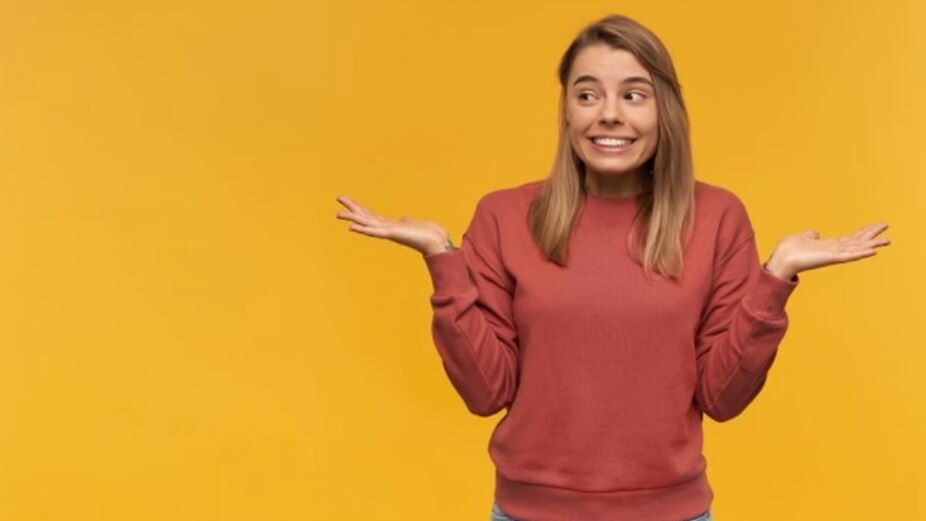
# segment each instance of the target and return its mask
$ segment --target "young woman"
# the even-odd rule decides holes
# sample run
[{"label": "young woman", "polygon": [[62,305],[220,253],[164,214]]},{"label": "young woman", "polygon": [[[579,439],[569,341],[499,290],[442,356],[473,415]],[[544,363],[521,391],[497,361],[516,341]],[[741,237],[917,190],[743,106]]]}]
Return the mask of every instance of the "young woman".
[{"label": "young woman", "polygon": [[440,224],[408,218],[388,219],[343,196],[337,199],[348,208],[337,217],[351,221],[350,230],[412,247],[422,253],[434,286],[432,334],[447,376],[471,412],[486,417],[507,409],[490,438],[489,453],[496,467],[494,521],[660,521],[711,520],[712,493],[702,452],[702,415],[720,422],[737,417],[762,389],[788,324],[785,303],[799,282],[798,272],[868,257],[890,241],[876,237],[888,227],[884,222],[867,226],[847,237],[822,238],[812,229],[782,239],[766,263],[760,264],[754,231],[742,201],[726,189],[694,179],[686,111],[670,55],[654,33],[629,18],[614,15],[584,27],[565,52],[558,69],[561,87],[559,148],[548,178],[490,192],[480,199],[458,249]]}]

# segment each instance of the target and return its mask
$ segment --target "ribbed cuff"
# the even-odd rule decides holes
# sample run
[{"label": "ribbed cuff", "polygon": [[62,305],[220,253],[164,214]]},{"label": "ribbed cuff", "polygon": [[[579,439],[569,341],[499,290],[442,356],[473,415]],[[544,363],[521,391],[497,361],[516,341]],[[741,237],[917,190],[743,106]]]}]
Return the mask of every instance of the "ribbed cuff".
[{"label": "ribbed cuff", "polygon": [[791,280],[785,280],[773,274],[766,269],[766,265],[762,264],[757,282],[750,296],[751,308],[758,313],[769,316],[780,316],[784,314],[784,308],[791,294],[801,281],[796,273]]},{"label": "ribbed cuff", "polygon": [[456,293],[468,288],[472,284],[468,272],[462,247],[453,250],[425,255],[424,259],[430,274],[434,291],[436,295]]}]

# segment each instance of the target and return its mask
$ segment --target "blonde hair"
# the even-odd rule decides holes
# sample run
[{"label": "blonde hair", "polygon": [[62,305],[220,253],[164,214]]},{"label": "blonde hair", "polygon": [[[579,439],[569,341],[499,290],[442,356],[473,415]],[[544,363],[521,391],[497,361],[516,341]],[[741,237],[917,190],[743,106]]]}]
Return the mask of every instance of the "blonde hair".
[{"label": "blonde hair", "polygon": [[655,154],[645,163],[644,189],[627,244],[631,258],[642,264],[647,278],[654,270],[677,280],[683,268],[683,252],[690,235],[694,213],[694,178],[687,113],[670,55],[658,37],[636,21],[621,15],[610,15],[582,29],[562,56],[558,70],[561,93],[559,100],[559,139],[553,165],[541,191],[531,203],[528,220],[533,240],[548,259],[561,265],[567,264],[569,239],[577,222],[585,191],[585,165],[573,150],[565,117],[567,83],[571,68],[579,51],[590,45],[604,43],[614,48],[629,51],[653,76],[658,118],[658,142]]}]

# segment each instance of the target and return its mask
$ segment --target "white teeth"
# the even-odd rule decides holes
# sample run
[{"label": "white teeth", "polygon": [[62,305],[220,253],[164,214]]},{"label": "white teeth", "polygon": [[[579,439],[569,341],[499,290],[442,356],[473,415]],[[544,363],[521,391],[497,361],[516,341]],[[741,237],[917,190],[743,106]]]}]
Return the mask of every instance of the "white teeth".
[{"label": "white teeth", "polygon": [[593,138],[593,142],[599,145],[606,146],[612,146],[617,147],[626,146],[632,143],[634,141],[629,139],[607,138],[603,138],[599,137],[597,138]]}]

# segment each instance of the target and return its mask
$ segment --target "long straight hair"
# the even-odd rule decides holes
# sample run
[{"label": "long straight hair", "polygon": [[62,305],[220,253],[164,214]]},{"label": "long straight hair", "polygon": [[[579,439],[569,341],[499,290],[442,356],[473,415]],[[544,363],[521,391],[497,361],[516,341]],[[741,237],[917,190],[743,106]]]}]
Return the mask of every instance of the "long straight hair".
[{"label": "long straight hair", "polygon": [[656,151],[645,163],[644,190],[638,197],[639,205],[626,245],[630,257],[642,265],[647,278],[655,271],[677,280],[683,270],[683,252],[690,235],[694,213],[694,176],[691,152],[688,117],[672,61],[666,48],[654,33],[634,20],[622,15],[609,15],[591,24],[580,31],[562,56],[558,69],[558,77],[561,88],[558,110],[559,128],[558,146],[550,173],[537,197],[532,201],[528,215],[528,222],[533,239],[546,258],[560,265],[567,264],[570,237],[576,225],[585,195],[585,164],[572,148],[565,116],[567,84],[572,65],[579,51],[590,45],[604,43],[614,48],[629,51],[649,71],[654,80],[658,135]]}]

